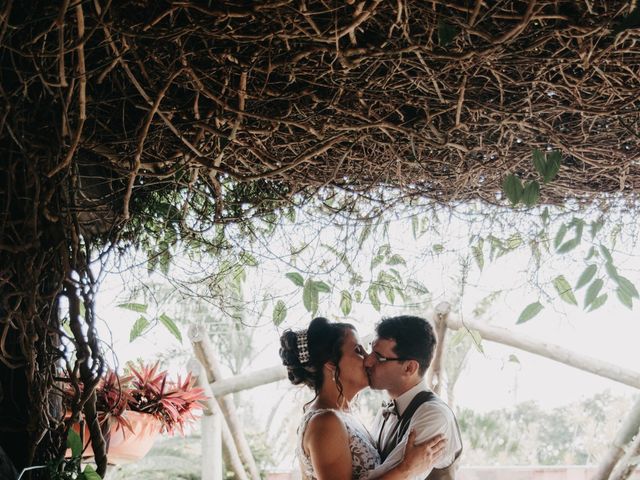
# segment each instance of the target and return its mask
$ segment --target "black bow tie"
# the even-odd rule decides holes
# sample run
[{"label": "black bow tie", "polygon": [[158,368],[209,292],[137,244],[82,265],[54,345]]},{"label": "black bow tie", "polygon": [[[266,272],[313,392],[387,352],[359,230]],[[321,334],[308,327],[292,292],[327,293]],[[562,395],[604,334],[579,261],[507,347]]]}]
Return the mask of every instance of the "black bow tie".
[{"label": "black bow tie", "polygon": [[397,408],[395,401],[391,401],[387,402],[383,402],[382,407],[382,414],[385,419],[390,415],[392,415],[399,416]]}]

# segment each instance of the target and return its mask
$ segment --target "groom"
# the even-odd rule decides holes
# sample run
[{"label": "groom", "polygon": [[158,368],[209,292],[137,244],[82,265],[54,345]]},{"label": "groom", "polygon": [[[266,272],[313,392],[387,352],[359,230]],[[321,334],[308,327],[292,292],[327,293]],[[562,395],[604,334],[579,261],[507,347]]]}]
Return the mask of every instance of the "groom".
[{"label": "groom", "polygon": [[448,406],[427,387],[424,376],[432,359],[436,344],[435,334],[429,322],[419,317],[411,316],[399,316],[382,320],[376,327],[376,337],[372,344],[372,351],[365,359],[364,363],[372,389],[385,389],[392,401],[380,410],[375,418],[372,433],[383,462],[370,476],[374,478],[382,474],[402,460],[409,431],[415,430],[417,444],[441,433],[448,441],[444,452],[432,470],[426,471],[414,479],[443,480],[455,480],[457,461],[462,451],[462,441],[455,416]]}]

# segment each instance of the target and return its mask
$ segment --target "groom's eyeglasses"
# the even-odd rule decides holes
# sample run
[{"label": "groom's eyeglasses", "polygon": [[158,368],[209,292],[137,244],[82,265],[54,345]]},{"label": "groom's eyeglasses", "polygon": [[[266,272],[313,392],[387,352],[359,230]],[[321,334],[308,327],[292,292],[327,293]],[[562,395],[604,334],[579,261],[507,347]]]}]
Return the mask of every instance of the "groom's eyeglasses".
[{"label": "groom's eyeglasses", "polygon": [[378,363],[385,363],[391,361],[405,361],[414,360],[416,359],[404,357],[386,357],[378,353],[379,352],[372,351],[372,352],[376,359]]}]

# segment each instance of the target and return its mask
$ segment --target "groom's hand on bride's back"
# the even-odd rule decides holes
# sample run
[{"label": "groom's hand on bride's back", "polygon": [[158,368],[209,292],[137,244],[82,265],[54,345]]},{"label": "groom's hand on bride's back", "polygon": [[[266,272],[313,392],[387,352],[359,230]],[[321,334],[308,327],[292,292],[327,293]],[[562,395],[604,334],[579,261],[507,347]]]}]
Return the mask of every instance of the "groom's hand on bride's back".
[{"label": "groom's hand on bride's back", "polygon": [[416,431],[411,429],[406,446],[402,463],[407,469],[406,473],[409,475],[413,473],[418,474],[431,469],[440,456],[444,453],[447,441],[443,435],[439,434],[421,443],[416,444]]}]

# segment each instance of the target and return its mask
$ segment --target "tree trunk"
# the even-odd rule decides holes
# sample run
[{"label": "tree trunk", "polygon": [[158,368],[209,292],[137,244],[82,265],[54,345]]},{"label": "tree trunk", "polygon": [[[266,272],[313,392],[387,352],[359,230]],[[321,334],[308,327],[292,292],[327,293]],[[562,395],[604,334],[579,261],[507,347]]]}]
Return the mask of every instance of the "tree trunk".
[{"label": "tree trunk", "polygon": [[435,331],[437,343],[430,369],[427,374],[427,383],[434,392],[439,395],[441,392],[444,381],[443,375],[444,369],[445,342],[447,331],[447,319],[448,313],[436,313],[434,321],[435,325]]},{"label": "tree trunk", "polygon": [[635,434],[639,438],[638,432],[640,429],[640,395],[626,418],[622,426],[618,432],[609,449],[601,461],[597,471],[594,475],[592,480],[608,480],[612,472],[618,463],[623,464],[621,459],[625,454],[625,447],[632,439]]},{"label": "tree trunk", "polygon": [[[65,442],[60,399],[54,389],[55,364],[60,357],[58,340],[59,322],[58,316],[59,302],[58,296],[65,276],[65,268],[60,254],[66,250],[62,227],[59,222],[51,222],[44,214],[44,205],[51,207],[60,198],[50,190],[42,173],[50,164],[45,153],[42,157],[31,158],[16,152],[8,152],[3,148],[1,154],[5,164],[0,170],[0,204],[3,210],[0,219],[0,313],[0,445],[11,459],[18,471],[33,464],[43,464],[60,454]],[[38,471],[33,477],[46,477],[44,471]],[[43,197],[50,196],[48,206]]]}]

